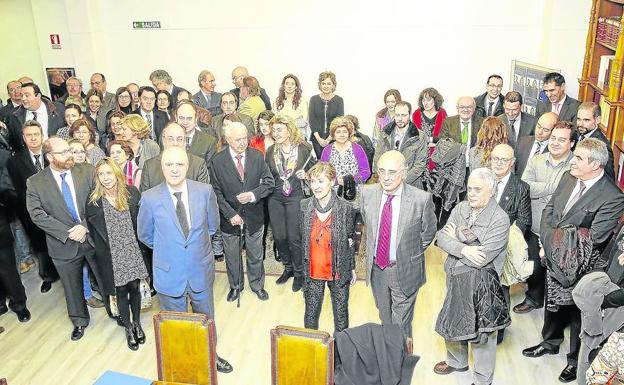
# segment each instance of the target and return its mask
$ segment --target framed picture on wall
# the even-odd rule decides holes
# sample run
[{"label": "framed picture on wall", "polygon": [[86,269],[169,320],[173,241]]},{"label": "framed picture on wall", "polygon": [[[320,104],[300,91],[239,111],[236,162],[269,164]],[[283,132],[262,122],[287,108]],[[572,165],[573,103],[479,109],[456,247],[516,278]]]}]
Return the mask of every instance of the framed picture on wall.
[{"label": "framed picture on wall", "polygon": [[532,115],[535,115],[537,108],[537,104],[539,100],[545,101],[547,99],[543,91],[543,79],[545,75],[551,72],[560,72],[560,70],[544,67],[515,60],[512,60],[511,71],[511,79],[514,79],[513,86],[513,90],[519,92],[523,98],[523,111]]},{"label": "framed picture on wall", "polygon": [[66,82],[67,79],[72,76],[75,76],[75,68],[59,67],[55,67],[53,68],[46,68],[46,73],[50,92],[52,101],[55,101],[60,98],[67,93]]}]

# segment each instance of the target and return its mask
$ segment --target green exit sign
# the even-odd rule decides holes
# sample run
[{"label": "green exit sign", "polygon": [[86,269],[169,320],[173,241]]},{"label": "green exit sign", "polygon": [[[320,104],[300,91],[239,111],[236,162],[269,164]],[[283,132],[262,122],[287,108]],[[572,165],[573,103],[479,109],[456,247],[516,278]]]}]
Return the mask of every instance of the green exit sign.
[{"label": "green exit sign", "polygon": [[134,21],[133,24],[133,29],[160,29],[161,25],[160,21]]}]

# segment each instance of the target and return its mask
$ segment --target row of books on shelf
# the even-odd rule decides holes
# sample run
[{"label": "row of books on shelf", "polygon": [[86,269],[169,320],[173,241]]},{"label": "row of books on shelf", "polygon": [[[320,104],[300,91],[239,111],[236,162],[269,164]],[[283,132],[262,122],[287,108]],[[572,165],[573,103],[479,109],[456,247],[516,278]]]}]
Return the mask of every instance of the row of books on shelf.
[{"label": "row of books on shelf", "polygon": [[609,87],[609,81],[611,73],[611,69],[613,62],[615,58],[615,55],[602,55],[600,58],[600,64],[598,74],[597,83],[598,87],[606,89]]},{"label": "row of books on shelf", "polygon": [[[607,97],[605,96],[599,96],[599,100],[595,101],[600,106],[601,112],[601,118],[600,122],[605,129],[608,127],[609,121],[610,109],[610,105],[607,101]],[[601,95],[598,93],[596,93],[596,95]]]},{"label": "row of books on shelf", "polygon": [[598,18],[596,40],[607,44],[612,47],[616,47],[621,26],[621,16],[615,16],[613,17],[602,17]]}]

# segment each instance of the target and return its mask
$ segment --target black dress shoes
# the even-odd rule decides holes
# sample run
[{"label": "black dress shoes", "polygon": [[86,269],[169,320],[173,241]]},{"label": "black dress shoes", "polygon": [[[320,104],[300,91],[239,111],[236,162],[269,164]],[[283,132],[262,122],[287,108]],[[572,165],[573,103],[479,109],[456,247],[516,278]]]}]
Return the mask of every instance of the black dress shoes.
[{"label": "black dress shoes", "polygon": [[255,293],[260,300],[265,301],[269,299],[269,295],[268,294],[264,289],[261,289],[255,292]]},{"label": "black dress shoes", "polygon": [[86,327],[84,326],[75,326],[73,330],[71,335],[71,339],[72,341],[76,341],[82,338]]},{"label": "black dress shoes", "polygon": [[526,301],[526,298],[525,300],[518,304],[513,307],[513,311],[518,314],[524,314],[532,311],[533,310],[537,309],[537,307],[533,305]]},{"label": "black dress shoes", "polygon": [[31,314],[28,309],[24,309],[18,312],[16,312],[19,322],[20,322],[24,323],[29,321],[31,318]]},{"label": "black dress shoes", "polygon": [[41,293],[46,293],[50,291],[52,286],[52,282],[47,281],[43,281],[40,288]]},{"label": "black dress shoes", "polygon": [[224,373],[229,373],[233,371],[233,367],[224,359],[218,356],[217,355],[216,362],[217,371]]},{"label": "black dress shoes", "polygon": [[295,277],[293,281],[292,290],[293,292],[297,292],[302,289],[303,283],[303,277]]},{"label": "black dress shoes", "polygon": [[138,350],[139,346],[139,344],[137,340],[136,339],[133,327],[126,327],[125,329],[127,342],[127,346],[132,350],[134,351]]},{"label": "black dress shoes", "polygon": [[6,314],[8,312],[8,308],[5,304],[5,306],[0,306],[0,316]]},{"label": "black dress shoes", "polygon": [[227,296],[227,301],[230,302],[237,300],[240,295],[241,290],[235,289],[230,289],[230,290]]},{"label": "black dress shoes", "polygon": [[133,325],[133,331],[136,341],[140,344],[144,344],[146,339],[145,333],[144,332],[139,322],[135,322]]},{"label": "black dress shoes", "polygon": [[524,356],[532,358],[536,358],[542,356],[546,354],[552,354],[550,355],[558,354],[560,348],[550,349],[545,348],[541,345],[537,345],[523,350],[522,353]]},{"label": "black dress shoes", "polygon": [[293,278],[293,272],[291,271],[286,271],[286,269],[276,281],[276,284],[283,284],[287,282],[292,276]]},{"label": "black dress shoes", "polygon": [[576,380],[577,376],[577,366],[567,365],[563,370],[558,378],[560,382],[567,383]]}]

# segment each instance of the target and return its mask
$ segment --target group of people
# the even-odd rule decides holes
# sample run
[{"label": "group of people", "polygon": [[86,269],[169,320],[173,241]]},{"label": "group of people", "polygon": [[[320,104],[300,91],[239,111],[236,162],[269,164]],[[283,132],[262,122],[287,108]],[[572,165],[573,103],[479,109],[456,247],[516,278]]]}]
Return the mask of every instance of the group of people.
[{"label": "group of people", "polygon": [[[330,289],[335,331],[348,329],[349,288],[356,282],[355,255],[362,250],[366,283],[370,285],[382,324],[398,324],[410,339],[418,289],[426,283],[425,252],[433,242],[445,252],[446,296],[434,329],[446,340],[447,357],[433,368],[440,376],[468,370],[468,349],[472,349],[474,384],[492,384],[497,347],[511,323],[510,308],[519,315],[545,307],[541,342],[521,352],[529,358],[558,353],[565,327],[570,326],[570,351],[559,381],[585,383],[585,373],[603,343],[624,326],[624,231],[617,226],[624,209],[624,195],[614,183],[613,152],[599,125],[601,109],[593,102],[580,102],[565,94],[565,77],[555,72],[544,77],[545,101],[538,102],[536,117],[524,112],[522,95],[514,91],[502,95],[503,78],[495,74],[488,77],[483,95],[459,97],[456,116],[447,116],[443,97],[434,87],[421,91],[415,111],[395,88],[384,93],[384,106],[375,116],[372,139],[361,132],[357,117],[345,114],[343,99],[336,94],[336,76],[327,70],[318,76],[319,94],[305,102],[298,77],[286,74],[274,102],[244,66],[232,70],[233,91],[217,93],[212,72],[200,72],[196,95],[175,85],[166,70],[156,70],[148,77],[153,86],[127,85],[110,94],[103,73],[90,76],[91,89],[84,95],[80,78],[66,79],[66,94],[51,101],[29,77],[8,83],[9,102],[0,109],[0,235],[0,315],[12,309],[22,323],[31,319],[18,271],[31,268],[31,254],[38,262],[42,293],[48,292],[59,278],[64,288],[73,341],[82,337],[89,322],[88,306],[101,307],[124,329],[128,347],[136,351],[145,340],[140,319],[141,302],[151,289],[163,310],[188,311],[188,305],[214,319],[213,285],[216,259],[225,259],[229,288],[227,302],[239,299],[245,287],[244,262],[249,287],[259,300],[266,301],[264,260],[267,254],[267,230],[270,226],[275,256],[285,268],[275,283],[286,284],[292,277],[292,291],[302,290],[305,302],[304,327],[318,329],[325,287]],[[508,286],[526,281],[526,299],[512,307]],[[233,371],[227,360],[217,357],[218,371]]]}]

